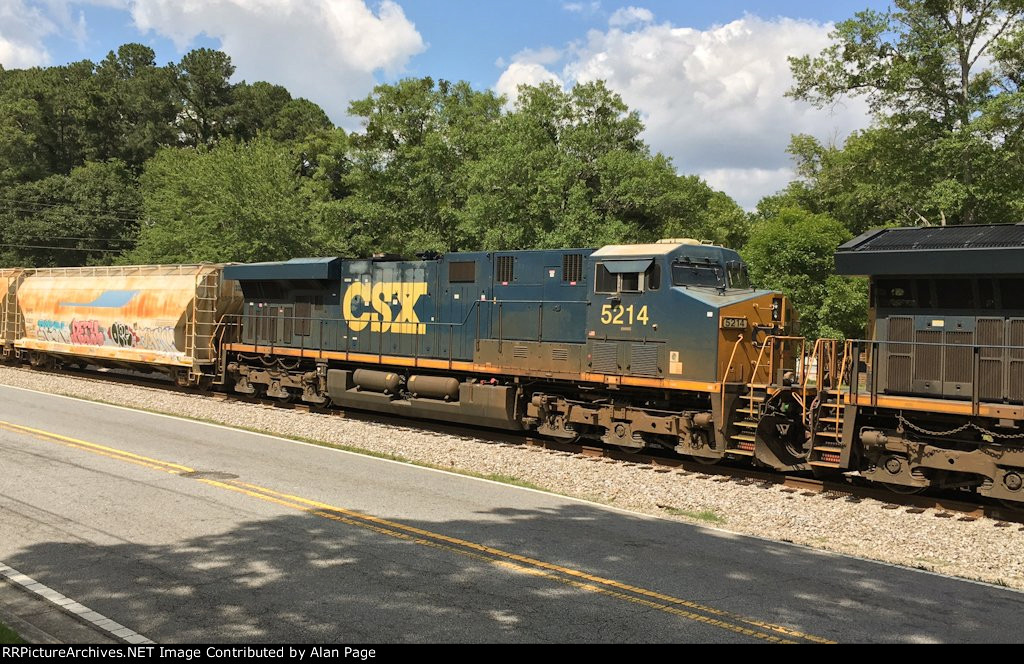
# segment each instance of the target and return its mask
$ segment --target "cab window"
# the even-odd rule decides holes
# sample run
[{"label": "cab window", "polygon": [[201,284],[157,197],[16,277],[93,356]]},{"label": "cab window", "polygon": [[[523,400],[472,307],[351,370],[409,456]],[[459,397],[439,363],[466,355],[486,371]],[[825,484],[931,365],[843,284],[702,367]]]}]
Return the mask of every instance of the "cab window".
[{"label": "cab window", "polygon": [[612,271],[603,263],[598,263],[596,267],[595,282],[595,293],[604,294],[629,293],[639,293],[644,291],[645,285],[645,273],[628,271]]},{"label": "cab window", "polygon": [[736,289],[747,289],[751,288],[748,270],[746,265],[739,261],[730,261],[727,265],[727,272],[729,288]]},{"label": "cab window", "polygon": [[877,303],[879,308],[918,308],[914,279],[883,279],[876,282]]},{"label": "cab window", "polygon": [[711,262],[697,262],[685,259],[672,265],[673,286],[698,286],[720,288],[726,288],[726,277],[725,272],[720,264]]}]

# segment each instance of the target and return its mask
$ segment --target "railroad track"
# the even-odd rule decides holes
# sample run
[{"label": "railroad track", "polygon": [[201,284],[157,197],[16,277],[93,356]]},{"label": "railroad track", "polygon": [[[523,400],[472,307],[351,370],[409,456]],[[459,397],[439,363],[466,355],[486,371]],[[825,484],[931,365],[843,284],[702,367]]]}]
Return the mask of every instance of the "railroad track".
[{"label": "railroad track", "polygon": [[[883,508],[922,514],[933,511],[935,517],[969,522],[984,518],[993,519],[996,527],[1010,527],[1014,524],[1024,524],[1024,511],[986,500],[969,500],[952,492],[907,495],[895,493],[883,488],[858,484],[855,476],[842,481],[825,480],[801,475],[786,475],[725,463],[709,465],[683,458],[655,453],[629,453],[597,446],[538,438],[534,436],[463,425],[455,426],[442,423],[369,412],[326,408],[230,393],[181,388],[166,378],[132,372],[79,369],[63,369],[59,373],[91,381],[138,386],[229,402],[253,404],[272,409],[290,410],[419,429],[449,435],[468,436],[507,446],[537,448],[553,454],[579,456],[597,461],[632,465],[656,473],[675,473],[692,475],[716,482],[732,482],[742,486],[758,485],[764,488],[782,487],[783,491],[824,500],[843,500],[854,503],[870,499],[883,503]],[[19,371],[38,374],[38,370],[15,367]],[[672,507],[658,505],[667,511]]]}]

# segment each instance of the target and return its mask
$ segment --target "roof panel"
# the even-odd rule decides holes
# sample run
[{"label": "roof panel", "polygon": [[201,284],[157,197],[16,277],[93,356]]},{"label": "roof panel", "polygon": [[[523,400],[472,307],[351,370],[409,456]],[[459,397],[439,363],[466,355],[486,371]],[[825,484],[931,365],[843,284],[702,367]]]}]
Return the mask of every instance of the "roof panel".
[{"label": "roof panel", "polygon": [[341,258],[300,258],[282,262],[272,262],[237,265],[230,265],[224,268],[224,278],[241,281],[305,280],[339,280],[340,276]]},{"label": "roof panel", "polygon": [[1024,272],[1024,225],[1004,224],[883,229],[870,231],[839,247],[835,255],[837,273],[850,275],[928,275],[951,274],[1003,274]]}]

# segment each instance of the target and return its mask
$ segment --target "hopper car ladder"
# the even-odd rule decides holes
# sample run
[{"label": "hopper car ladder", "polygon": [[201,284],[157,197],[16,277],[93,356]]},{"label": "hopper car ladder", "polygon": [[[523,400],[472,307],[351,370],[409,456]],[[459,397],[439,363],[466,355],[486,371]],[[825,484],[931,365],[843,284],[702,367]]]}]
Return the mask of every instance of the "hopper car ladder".
[{"label": "hopper car ladder", "polygon": [[188,376],[190,382],[198,381],[203,375],[202,366],[213,362],[216,358],[214,344],[216,325],[216,315],[220,289],[220,271],[215,269],[209,272],[197,274],[196,287],[190,315],[186,329],[185,353],[192,361]]},{"label": "hopper car ladder", "polygon": [[18,336],[18,332],[21,326],[20,315],[17,299],[17,287],[19,280],[15,279],[9,285],[5,300],[5,305],[2,314],[3,318],[1,330],[3,335],[0,344],[2,344],[2,353],[5,357],[11,349],[7,349],[7,341],[14,341]]}]

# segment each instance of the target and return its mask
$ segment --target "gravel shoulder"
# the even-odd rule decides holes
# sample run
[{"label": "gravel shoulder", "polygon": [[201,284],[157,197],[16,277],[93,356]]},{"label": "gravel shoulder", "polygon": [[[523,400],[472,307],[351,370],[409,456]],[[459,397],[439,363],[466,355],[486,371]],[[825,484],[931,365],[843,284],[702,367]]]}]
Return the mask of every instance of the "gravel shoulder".
[{"label": "gravel shoulder", "polygon": [[508,447],[485,442],[472,436],[447,435],[408,427],[293,411],[144,388],[0,366],[0,384],[94,400],[299,439],[345,447],[434,467],[531,485],[560,494],[663,517],[731,531],[991,583],[1024,590],[1024,527],[998,527],[993,519],[963,520],[937,518],[933,509],[919,515],[885,508],[883,503],[871,499],[855,504],[788,492],[781,487],[745,486],[701,474],[657,473],[649,469],[575,456],[562,456],[534,448]]}]

